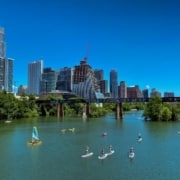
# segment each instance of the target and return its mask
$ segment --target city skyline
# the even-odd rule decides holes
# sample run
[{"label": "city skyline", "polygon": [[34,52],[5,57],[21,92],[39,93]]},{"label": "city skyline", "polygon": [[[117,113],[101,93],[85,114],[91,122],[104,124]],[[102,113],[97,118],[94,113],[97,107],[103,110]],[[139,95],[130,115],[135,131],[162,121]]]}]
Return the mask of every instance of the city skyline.
[{"label": "city skyline", "polygon": [[5,30],[6,52],[6,57],[14,59],[14,82],[19,86],[20,84],[27,85],[28,77],[28,65],[29,63],[43,59],[44,63],[44,67],[51,67],[57,70],[64,67],[75,67],[86,55],[88,58],[88,63],[95,69],[104,69],[104,79],[109,80],[110,72],[113,68],[118,71],[118,86],[121,81],[126,81],[127,86],[139,85],[141,89],[150,88],[155,88],[163,94],[166,91],[175,93],[175,96],[180,96],[180,90],[179,79],[180,73],[178,68],[180,64],[179,60],[180,54],[179,50],[180,44],[180,36],[179,32],[180,28],[180,6],[179,2],[173,1],[146,1],[140,0],[134,1],[130,0],[126,1],[122,0],[118,1],[91,1],[69,0],[65,2],[56,0],[48,1],[25,1],[17,0],[12,2],[9,0],[1,2],[2,8],[0,24]]}]

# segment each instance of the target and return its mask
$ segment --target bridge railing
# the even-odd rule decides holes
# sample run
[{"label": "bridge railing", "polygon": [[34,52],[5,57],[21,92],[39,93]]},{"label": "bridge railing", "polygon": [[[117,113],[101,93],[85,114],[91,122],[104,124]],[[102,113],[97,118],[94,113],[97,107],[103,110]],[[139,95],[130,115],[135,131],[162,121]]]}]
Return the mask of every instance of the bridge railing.
[{"label": "bridge railing", "polygon": [[[69,103],[123,103],[140,102],[150,102],[148,101],[152,98],[104,98],[102,99],[71,99],[55,100],[37,100],[36,102],[40,104],[52,104]],[[180,102],[180,97],[162,97],[162,102]]]},{"label": "bridge railing", "polygon": [[180,102],[180,97],[163,97],[162,100],[164,102]]},{"label": "bridge railing", "polygon": [[89,102],[104,103],[113,103],[128,102],[148,102],[149,100],[149,98],[106,98],[102,99],[95,99],[91,100],[93,99],[86,101]]}]

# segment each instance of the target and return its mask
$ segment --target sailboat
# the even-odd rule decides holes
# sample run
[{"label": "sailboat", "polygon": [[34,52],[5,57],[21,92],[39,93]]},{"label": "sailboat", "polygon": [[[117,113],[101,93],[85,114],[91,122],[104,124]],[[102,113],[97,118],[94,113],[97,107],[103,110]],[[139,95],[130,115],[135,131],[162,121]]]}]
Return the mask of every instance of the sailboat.
[{"label": "sailboat", "polygon": [[36,126],[33,127],[32,136],[32,140],[27,143],[30,145],[38,145],[42,143],[41,139],[40,141],[39,138],[38,131]]}]

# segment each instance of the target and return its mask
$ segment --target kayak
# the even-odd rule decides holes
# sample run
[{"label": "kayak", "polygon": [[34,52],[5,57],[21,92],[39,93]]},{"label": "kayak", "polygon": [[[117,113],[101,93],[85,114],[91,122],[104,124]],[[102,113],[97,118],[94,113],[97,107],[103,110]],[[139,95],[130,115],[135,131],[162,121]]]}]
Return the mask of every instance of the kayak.
[{"label": "kayak", "polygon": [[61,129],[61,132],[64,133],[66,132],[66,129]]},{"label": "kayak", "polygon": [[70,133],[71,132],[74,132],[75,130],[75,128],[69,128]]},{"label": "kayak", "polygon": [[39,145],[43,142],[39,140],[40,141],[30,141],[29,140],[28,145],[37,146],[35,145]]}]

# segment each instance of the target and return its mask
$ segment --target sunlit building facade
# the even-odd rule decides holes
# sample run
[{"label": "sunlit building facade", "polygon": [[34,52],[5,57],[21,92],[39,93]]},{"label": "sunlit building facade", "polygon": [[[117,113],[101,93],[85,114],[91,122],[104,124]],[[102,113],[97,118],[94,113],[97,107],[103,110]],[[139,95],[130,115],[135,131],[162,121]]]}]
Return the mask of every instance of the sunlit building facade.
[{"label": "sunlit building facade", "polygon": [[127,98],[127,91],[126,82],[125,81],[121,81],[119,86],[118,87],[118,94],[119,98]]},{"label": "sunlit building facade", "polygon": [[99,83],[100,92],[104,94],[104,95],[108,93],[108,81],[106,80],[100,80]]},{"label": "sunlit building facade", "polygon": [[118,72],[115,70],[111,70],[110,73],[110,93],[112,98],[118,98]]},{"label": "sunlit building facade", "polygon": [[174,97],[174,92],[164,92],[164,97]]},{"label": "sunlit building facade", "polygon": [[14,60],[10,58],[7,58],[6,55],[6,46],[5,37],[4,28],[0,28],[0,91],[5,90],[8,92],[13,92],[13,70]]},{"label": "sunlit building facade", "polygon": [[6,48],[5,37],[4,28],[0,28],[0,58],[5,58],[6,56]]},{"label": "sunlit building facade", "polygon": [[8,92],[13,92],[13,68],[14,60],[9,58],[0,58],[0,91],[5,90]]},{"label": "sunlit building facade", "polygon": [[56,90],[57,75],[57,71],[51,68],[44,68],[43,71],[40,82],[40,94],[45,94]]},{"label": "sunlit building facade", "polygon": [[144,89],[142,92],[143,96],[143,98],[149,98],[149,90],[148,89]]},{"label": "sunlit building facade", "polygon": [[63,67],[65,68],[60,69],[59,73],[58,74],[57,82],[56,87],[57,90],[67,91],[71,92],[72,90],[73,74],[73,68]]},{"label": "sunlit building facade", "polygon": [[134,85],[136,86],[127,87],[127,98],[143,98],[143,95],[138,85]]},{"label": "sunlit building facade", "polygon": [[161,97],[161,92],[160,92],[154,88],[153,87],[150,93],[150,97],[155,97],[156,96]]},{"label": "sunlit building facade", "polygon": [[30,94],[39,95],[40,91],[40,83],[41,77],[43,70],[43,60],[38,60],[40,61],[35,61],[28,64],[28,93]]}]

